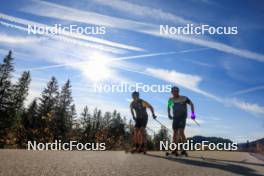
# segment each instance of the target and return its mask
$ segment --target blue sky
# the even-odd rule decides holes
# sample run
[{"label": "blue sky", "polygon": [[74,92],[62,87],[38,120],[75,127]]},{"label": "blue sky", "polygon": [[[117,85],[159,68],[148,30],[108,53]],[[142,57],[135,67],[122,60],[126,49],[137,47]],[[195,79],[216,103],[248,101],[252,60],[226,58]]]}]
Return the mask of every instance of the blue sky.
[{"label": "blue sky", "polygon": [[[121,82],[152,84],[167,84],[176,85],[181,88],[181,94],[188,96],[195,104],[198,122],[200,122],[201,127],[196,126],[190,119],[186,132],[188,136],[198,135],[223,137],[231,139],[236,142],[243,142],[263,137],[264,121],[264,92],[264,68],[263,38],[264,27],[262,23],[264,15],[263,1],[216,1],[208,0],[166,1],[126,1],[116,0],[112,1],[100,0],[65,1],[59,0],[51,1],[19,0],[9,0],[1,3],[0,10],[0,57],[4,57],[10,49],[14,52],[16,72],[15,79],[24,70],[30,70],[33,78],[27,103],[39,95],[51,76],[56,76],[61,86],[69,78],[72,82],[74,99],[79,114],[86,104],[91,108],[98,107],[106,111],[116,109],[130,119],[129,106],[130,93],[99,93],[91,92],[89,87],[95,83],[95,78],[100,83],[117,84]],[[60,35],[61,39],[51,36],[27,34],[27,24],[54,26],[54,24],[86,26],[106,26],[106,35],[84,35],[78,36],[74,34]],[[159,34],[159,25],[183,26],[189,23],[196,24],[207,24],[213,26],[237,26],[239,33],[235,35],[177,35],[164,36]],[[159,117],[160,121],[170,128],[171,124],[166,115],[166,105],[171,93],[146,93],[142,92],[141,97],[153,105]],[[150,118],[149,127],[155,130],[159,129],[159,124]],[[124,58],[117,60],[112,58]],[[129,56],[139,56],[134,58]]]}]

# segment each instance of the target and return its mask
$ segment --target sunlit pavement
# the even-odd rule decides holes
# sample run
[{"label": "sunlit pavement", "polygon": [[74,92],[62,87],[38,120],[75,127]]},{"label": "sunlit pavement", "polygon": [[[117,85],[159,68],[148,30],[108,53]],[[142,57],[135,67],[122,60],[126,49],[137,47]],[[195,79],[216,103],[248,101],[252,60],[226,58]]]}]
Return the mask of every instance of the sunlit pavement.
[{"label": "sunlit pavement", "polygon": [[87,152],[89,151],[38,151],[16,150],[0,150],[0,175],[3,176],[15,175],[14,176],[23,175],[27,176],[48,175],[61,176],[65,175],[74,176],[88,175],[95,176],[99,175],[106,176],[111,175],[115,176],[118,175],[122,176],[129,175],[134,176],[139,175],[162,176],[169,175],[196,176],[233,175],[258,176],[264,174],[264,162],[255,158],[248,153],[234,152],[189,152],[190,157],[166,157],[164,152],[149,152],[145,155],[141,154],[132,154],[121,151]]}]

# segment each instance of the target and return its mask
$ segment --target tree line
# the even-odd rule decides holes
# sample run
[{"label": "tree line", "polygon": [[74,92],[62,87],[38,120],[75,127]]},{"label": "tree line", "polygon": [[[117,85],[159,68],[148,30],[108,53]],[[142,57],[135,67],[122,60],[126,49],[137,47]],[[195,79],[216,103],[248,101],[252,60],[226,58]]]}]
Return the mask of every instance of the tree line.
[{"label": "tree line", "polygon": [[[132,143],[133,129],[134,123],[131,119],[127,122],[126,117],[122,117],[120,113],[115,110],[103,113],[100,109],[96,108],[91,110],[86,105],[81,113],[78,117],[75,108],[74,100],[73,100],[70,80],[67,80],[63,86],[59,88],[57,79],[53,76],[43,90],[40,97],[36,97],[28,106],[24,105],[27,98],[31,81],[31,75],[29,71],[24,71],[18,80],[14,83],[13,79],[14,67],[12,53],[10,50],[0,65],[0,148],[27,148],[27,141],[33,141],[45,143],[60,140],[63,142],[74,140],[85,143],[88,142],[105,142],[107,149],[127,149],[131,147]],[[158,133],[153,136],[147,134],[147,145],[149,149],[159,149],[159,140],[169,140],[169,135],[166,128],[161,128]]]}]

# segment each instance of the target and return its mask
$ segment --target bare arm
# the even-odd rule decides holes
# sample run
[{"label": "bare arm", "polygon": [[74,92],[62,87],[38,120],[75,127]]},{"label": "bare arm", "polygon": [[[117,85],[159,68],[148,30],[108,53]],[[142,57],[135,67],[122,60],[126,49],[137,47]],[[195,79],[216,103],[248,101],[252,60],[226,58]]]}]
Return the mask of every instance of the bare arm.
[{"label": "bare arm", "polygon": [[194,109],[194,105],[190,99],[188,103],[191,107],[191,112],[194,113],[195,112]]},{"label": "bare arm", "polygon": [[154,107],[153,109],[152,104],[151,106],[148,102],[144,101],[145,104],[147,108],[149,108],[152,114],[153,118],[157,118],[156,117],[154,110]]},{"label": "bare arm", "polygon": [[135,121],[135,114],[132,106],[132,102],[130,105],[131,115],[132,113],[132,117]]}]

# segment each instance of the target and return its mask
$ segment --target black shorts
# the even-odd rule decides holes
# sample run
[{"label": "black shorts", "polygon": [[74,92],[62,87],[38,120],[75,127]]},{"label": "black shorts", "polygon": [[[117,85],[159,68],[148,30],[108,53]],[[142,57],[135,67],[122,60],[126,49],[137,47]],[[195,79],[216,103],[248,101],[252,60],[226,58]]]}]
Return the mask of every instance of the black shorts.
[{"label": "black shorts", "polygon": [[135,127],[138,128],[146,128],[148,120],[148,117],[137,117],[135,121]]},{"label": "black shorts", "polygon": [[184,129],[186,125],[186,123],[187,117],[174,117],[173,120],[173,125],[172,123],[173,130],[178,129]]}]

